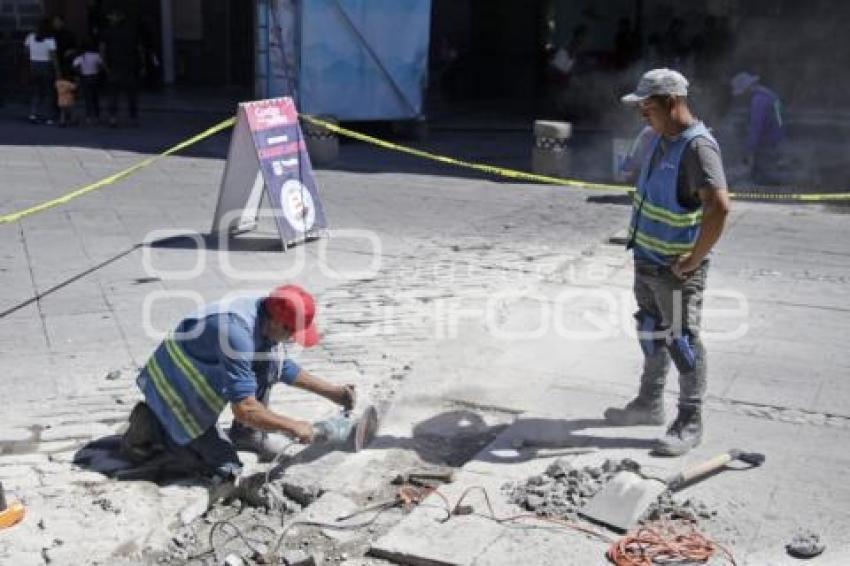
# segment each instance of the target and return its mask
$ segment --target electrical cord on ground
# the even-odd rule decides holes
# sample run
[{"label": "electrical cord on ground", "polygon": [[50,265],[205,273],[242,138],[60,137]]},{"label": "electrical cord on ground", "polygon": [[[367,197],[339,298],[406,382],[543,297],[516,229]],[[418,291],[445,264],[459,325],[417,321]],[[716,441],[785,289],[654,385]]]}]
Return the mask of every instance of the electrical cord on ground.
[{"label": "electrical cord on ground", "polygon": [[[515,522],[521,520],[538,520],[585,533],[593,536],[609,543],[614,542],[610,537],[591,528],[577,523],[555,518],[546,517],[527,513],[504,517],[498,517],[495,513],[486,488],[482,486],[470,486],[460,496],[454,506],[449,506],[449,518],[440,522],[446,522],[452,517],[460,515],[469,515],[474,514],[488,519],[500,524]],[[483,495],[487,508],[488,514],[474,513],[471,506],[464,507],[462,503],[472,491],[480,491]],[[533,527],[529,525],[523,527]]]},{"label": "electrical cord on ground", "polygon": [[665,521],[650,523],[623,537],[610,546],[606,554],[609,560],[617,566],[651,566],[655,564],[691,562],[705,563],[719,551],[724,559],[734,566],[738,565],[731,551],[697,531],[693,523]]},{"label": "electrical cord on ground", "polygon": [[[465,489],[454,503],[436,489],[427,487],[402,486],[393,500],[377,504],[339,518],[338,521],[347,520],[370,511],[376,511],[368,520],[358,523],[335,524],[315,521],[294,521],[285,526],[264,558],[271,563],[275,562],[284,539],[291,529],[297,526],[304,526],[338,530],[355,530],[371,526],[384,512],[396,507],[409,507],[413,505],[436,508],[446,513],[446,517],[437,520],[441,523],[448,523],[453,517],[475,515],[505,525],[512,524],[521,529],[544,529],[549,528],[568,529],[589,535],[609,545],[606,556],[615,566],[651,566],[655,564],[688,562],[705,562],[720,552],[723,558],[733,566],[737,564],[731,552],[698,531],[692,522],[674,522],[668,521],[649,523],[618,539],[577,522],[525,513],[501,517],[496,515],[488,491],[485,487],[475,485]],[[193,559],[216,552],[214,537],[215,532],[229,526],[248,548],[256,555],[263,555],[231,520],[221,520],[212,525],[209,535],[209,549],[201,554],[195,555]],[[472,492],[481,492],[486,506],[486,513],[476,513],[471,505],[464,505],[465,500]],[[278,454],[266,474],[264,485],[268,484],[271,469],[294,443]],[[423,501],[429,494],[435,494],[441,501],[441,505],[431,505]],[[521,521],[533,521],[550,525],[516,524]],[[271,528],[260,525],[255,525],[273,532]]]},{"label": "electrical cord on ground", "polygon": [[[208,536],[208,548],[202,552],[193,555],[188,558],[189,561],[194,561],[210,554],[217,555],[217,550],[214,538],[217,530],[223,530],[225,527],[229,527],[235,531],[235,536],[228,540],[228,542],[234,538],[240,538],[245,545],[255,554],[261,552],[258,548],[254,546],[254,542],[264,543],[260,541],[253,541],[246,536],[238,526],[229,519],[222,519],[212,524]],[[256,524],[252,526],[252,530],[263,529],[270,531],[274,535],[274,530],[262,524]]]},{"label": "electrical cord on ground", "polygon": [[[694,523],[665,521],[650,523],[616,540],[609,536],[594,529],[574,522],[531,514],[522,514],[505,517],[499,517],[495,515],[487,490],[482,486],[471,486],[464,491],[453,506],[449,506],[449,518],[460,515],[477,515],[502,524],[525,520],[542,521],[588,534],[611,545],[606,554],[609,560],[617,566],[650,566],[654,564],[692,562],[706,562],[719,551],[724,559],[733,566],[737,566],[734,556],[728,549],[696,530]],[[484,497],[488,514],[474,513],[471,506],[462,506],[464,500],[472,491],[480,491]],[[534,525],[521,525],[521,528],[541,528]]]},{"label": "electrical cord on ground", "polygon": [[295,521],[289,524],[283,529],[273,547],[266,556],[266,560],[274,560],[288,531],[294,527],[299,526],[306,526],[326,529],[343,530],[355,530],[367,527],[375,523],[380,516],[392,507],[385,507],[378,510],[369,520],[359,523],[343,525],[313,521]]}]

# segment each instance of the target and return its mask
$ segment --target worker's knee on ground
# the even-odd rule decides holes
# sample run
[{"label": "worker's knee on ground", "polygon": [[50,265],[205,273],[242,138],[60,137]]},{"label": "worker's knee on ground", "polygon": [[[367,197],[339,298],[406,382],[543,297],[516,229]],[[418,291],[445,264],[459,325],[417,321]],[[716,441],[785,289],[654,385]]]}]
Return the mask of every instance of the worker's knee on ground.
[{"label": "worker's knee on ground", "polygon": [[131,412],[129,419],[129,427],[122,437],[121,448],[123,455],[134,462],[146,461],[164,450],[164,445],[162,435],[162,429],[156,416],[144,402],[138,402]]},{"label": "worker's knee on ground", "polygon": [[672,359],[680,373],[687,373],[696,369],[696,361],[697,353],[695,347],[696,338],[690,331],[686,330],[678,334],[674,333],[669,335],[666,341],[666,345]]}]

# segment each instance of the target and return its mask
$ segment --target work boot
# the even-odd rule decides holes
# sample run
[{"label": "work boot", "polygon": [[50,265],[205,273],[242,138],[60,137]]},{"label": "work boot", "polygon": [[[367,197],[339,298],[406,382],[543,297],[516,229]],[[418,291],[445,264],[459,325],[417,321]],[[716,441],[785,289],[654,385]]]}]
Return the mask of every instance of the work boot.
[{"label": "work boot", "polygon": [[156,416],[144,402],[138,402],[132,410],[129,419],[129,427],[122,437],[121,442],[121,450],[123,455],[132,462],[137,464],[147,461],[163,452],[165,448],[162,439],[161,426]]},{"label": "work boot", "polygon": [[694,407],[680,407],[677,417],[668,429],[664,437],[660,438],[657,442],[653,452],[658,455],[667,456],[680,456],[700,444],[702,437],[702,425],[700,408]]},{"label": "work boot", "polygon": [[661,425],[665,423],[665,417],[662,399],[648,400],[638,396],[627,404],[623,408],[611,407],[607,408],[604,413],[605,420],[611,425],[618,426]]},{"label": "work boot", "polygon": [[258,454],[260,462],[268,462],[273,460],[286,448],[294,442],[281,434],[272,434],[260,431],[234,422],[229,432],[229,437],[238,450],[250,451]]}]

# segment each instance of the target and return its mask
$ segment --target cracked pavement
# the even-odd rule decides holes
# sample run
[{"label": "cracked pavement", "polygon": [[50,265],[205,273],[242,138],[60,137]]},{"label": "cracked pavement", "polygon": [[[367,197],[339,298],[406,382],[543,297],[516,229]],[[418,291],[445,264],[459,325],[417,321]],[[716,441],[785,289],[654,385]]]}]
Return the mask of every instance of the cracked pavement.
[{"label": "cracked pavement", "polygon": [[[188,239],[138,247],[154,230],[203,234],[208,230],[224,164],[227,136],[218,136],[185,155],[166,158],[114,186],[13,224],[0,225],[2,268],[0,339],[4,372],[0,393],[6,404],[0,420],[0,478],[12,498],[24,500],[29,513],[24,523],[0,534],[0,561],[17,564],[133,562],[168,543],[174,516],[197,497],[197,488],[114,481],[71,465],[75,451],[86,441],[119,432],[138,395],[132,379],[158,341],[148,330],[166,331],[198,298],[213,300],[233,291],[268,289],[285,277],[315,292],[318,302],[322,347],[290,353],[307,369],[336,382],[357,382],[362,402],[376,402],[387,415],[385,435],[403,438],[437,412],[461,408],[497,427],[532,418],[598,418],[605,403],[620,403],[633,393],[640,362],[637,347],[622,326],[594,341],[576,337],[610,314],[625,320],[631,315],[629,256],[606,241],[627,223],[628,208],[614,203],[591,203],[583,191],[455,175],[450,169],[395,160],[393,172],[380,172],[382,151],[344,144],[340,163],[315,172],[331,229],[370,231],[376,241],[333,232],[326,239],[281,252],[269,221],[227,249],[194,250]],[[776,544],[797,521],[818,530],[833,547],[850,543],[838,527],[849,519],[845,445],[850,434],[850,360],[845,343],[850,257],[845,248],[850,230],[843,208],[736,203],[728,230],[716,253],[710,275],[706,327],[718,336],[743,322],[747,330],[738,340],[709,339],[708,441],[693,458],[746,442],[757,444],[772,464],[759,475],[729,474],[705,482],[705,496],[724,506],[733,498],[741,519],[735,549],[755,563],[781,564]],[[176,127],[167,117],[138,131],[110,133],[101,141],[85,132],[40,129],[15,138],[9,129],[26,129],[5,116],[2,211],[13,211],[93,180],[146,156],[157,143],[199,129],[197,116]],[[326,487],[357,496],[405,462],[398,448],[378,448],[347,459],[331,459],[336,471],[320,468]],[[334,407],[301,392],[277,387],[273,408],[311,420],[330,415]],[[457,429],[437,430],[427,438],[450,442]],[[456,134],[439,142],[450,149],[469,142]],[[177,278],[196,261],[202,268],[192,279]],[[516,155],[531,149],[508,139],[503,144]],[[747,307],[745,316],[730,311],[743,296]],[[558,320],[573,333],[567,338],[555,331]],[[597,301],[600,289],[615,300],[610,304]],[[500,465],[492,464],[485,472],[498,477]],[[603,450],[628,450],[611,441]]]}]

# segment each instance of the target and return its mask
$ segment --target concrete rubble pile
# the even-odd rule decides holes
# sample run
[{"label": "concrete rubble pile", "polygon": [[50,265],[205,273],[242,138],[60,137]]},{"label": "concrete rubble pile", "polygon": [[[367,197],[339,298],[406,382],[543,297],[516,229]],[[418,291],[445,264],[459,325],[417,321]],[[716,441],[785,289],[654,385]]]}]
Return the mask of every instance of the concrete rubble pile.
[{"label": "concrete rubble pile", "polygon": [[[579,512],[589,499],[594,495],[620,471],[641,472],[640,464],[630,459],[617,460],[609,459],[597,466],[574,467],[567,459],[559,458],[547,467],[544,473],[532,476],[524,481],[506,483],[502,487],[503,492],[511,502],[541,516],[572,521],[579,518]],[[680,519],[695,521],[713,518],[717,513],[704,504],[693,499],[677,501],[670,492],[665,492],[647,511],[643,520]]]}]

